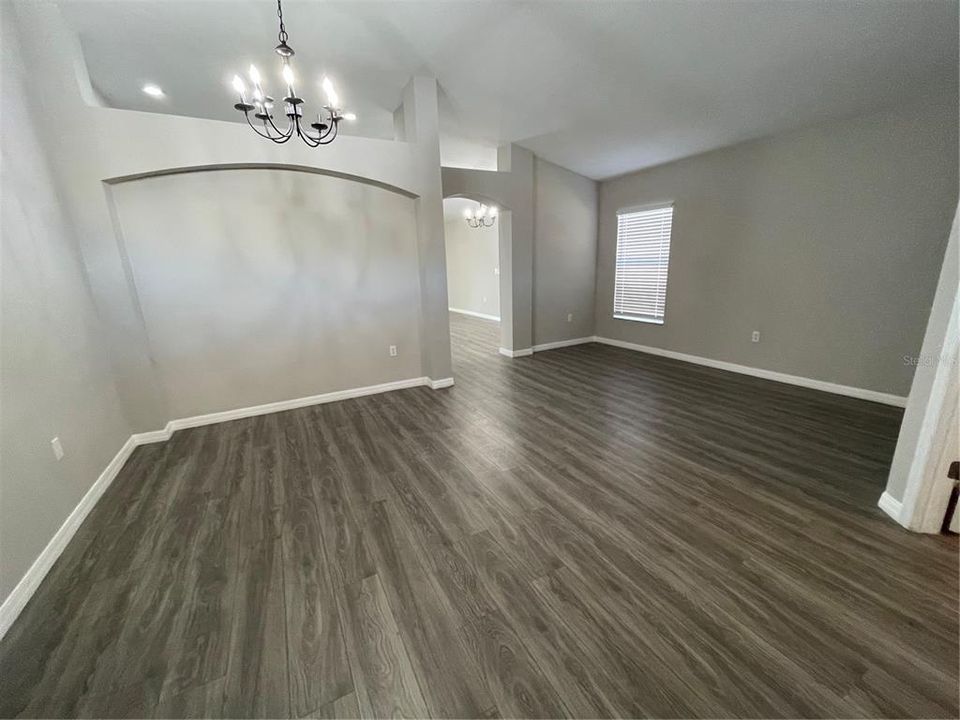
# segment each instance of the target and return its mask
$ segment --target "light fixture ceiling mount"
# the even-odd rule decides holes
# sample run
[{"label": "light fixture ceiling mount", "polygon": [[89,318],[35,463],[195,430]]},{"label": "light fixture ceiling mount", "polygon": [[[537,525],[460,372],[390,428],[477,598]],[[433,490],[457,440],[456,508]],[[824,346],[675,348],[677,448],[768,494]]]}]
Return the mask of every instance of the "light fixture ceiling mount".
[{"label": "light fixture ceiling mount", "polygon": [[[355,116],[351,113],[343,114],[337,94],[329,78],[323,77],[322,85],[327,101],[318,115],[316,122],[309,124],[315,134],[303,126],[303,101],[294,90],[294,74],[289,60],[296,54],[289,44],[283,18],[281,0],[277,0],[277,12],[279,23],[278,44],[274,50],[281,59],[281,73],[288,91],[283,100],[285,114],[288,120],[286,129],[282,130],[274,123],[272,109],[275,101],[262,90],[260,73],[253,64],[249,69],[249,79],[253,86],[252,102],[247,101],[245,84],[238,74],[233,77],[233,87],[240,97],[240,101],[233,106],[243,113],[248,124],[257,134],[278,144],[285,143],[295,136],[311,147],[329,144],[337,137],[339,123],[345,118],[352,120]],[[251,120],[251,111],[255,122]]]}]

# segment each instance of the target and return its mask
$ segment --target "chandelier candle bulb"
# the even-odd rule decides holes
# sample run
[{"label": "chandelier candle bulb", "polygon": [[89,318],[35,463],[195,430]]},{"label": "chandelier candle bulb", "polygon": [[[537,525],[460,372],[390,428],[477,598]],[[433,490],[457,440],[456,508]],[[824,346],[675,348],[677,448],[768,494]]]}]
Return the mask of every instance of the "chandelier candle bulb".
[{"label": "chandelier candle bulb", "polygon": [[234,75],[232,83],[234,89],[239,95],[241,104],[246,104],[245,91],[245,85],[239,75]]},{"label": "chandelier candle bulb", "polygon": [[322,81],[322,86],[327,98],[328,104],[331,109],[335,109],[339,107],[339,99],[331,80],[325,76]]}]

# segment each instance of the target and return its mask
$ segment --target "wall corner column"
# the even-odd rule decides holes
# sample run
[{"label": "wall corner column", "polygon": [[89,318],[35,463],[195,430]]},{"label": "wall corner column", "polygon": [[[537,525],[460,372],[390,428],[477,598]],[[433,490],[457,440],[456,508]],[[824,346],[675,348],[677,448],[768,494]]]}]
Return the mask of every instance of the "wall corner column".
[{"label": "wall corner column", "polygon": [[398,113],[397,127],[414,151],[420,190],[417,206],[419,274],[421,291],[420,310],[420,338],[423,373],[434,381],[452,377],[444,233],[439,138],[438,96],[436,79],[414,76],[404,90],[402,105]]}]

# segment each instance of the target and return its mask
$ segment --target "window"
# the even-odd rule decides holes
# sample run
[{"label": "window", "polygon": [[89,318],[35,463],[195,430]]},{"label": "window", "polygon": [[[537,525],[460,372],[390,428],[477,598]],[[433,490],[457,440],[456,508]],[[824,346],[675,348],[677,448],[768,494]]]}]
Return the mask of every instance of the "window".
[{"label": "window", "polygon": [[663,324],[664,317],[673,208],[672,204],[618,211],[616,264],[615,269],[615,291],[613,312],[615,318]]}]

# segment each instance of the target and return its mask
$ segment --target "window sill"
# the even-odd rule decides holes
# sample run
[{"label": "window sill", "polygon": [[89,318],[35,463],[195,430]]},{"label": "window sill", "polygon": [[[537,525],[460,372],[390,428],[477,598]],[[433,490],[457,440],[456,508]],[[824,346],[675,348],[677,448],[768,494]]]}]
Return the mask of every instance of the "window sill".
[{"label": "window sill", "polygon": [[614,319],[648,323],[649,324],[663,325],[664,321],[661,319],[647,318],[631,316],[613,315]]}]

